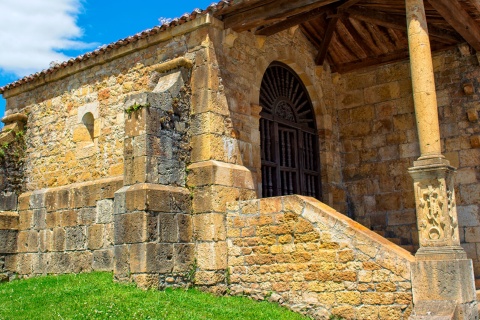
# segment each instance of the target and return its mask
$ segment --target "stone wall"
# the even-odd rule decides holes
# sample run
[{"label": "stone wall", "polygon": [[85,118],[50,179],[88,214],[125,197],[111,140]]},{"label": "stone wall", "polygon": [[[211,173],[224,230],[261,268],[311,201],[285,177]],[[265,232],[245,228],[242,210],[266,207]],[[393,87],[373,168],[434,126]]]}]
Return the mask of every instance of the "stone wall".
[{"label": "stone wall", "polygon": [[113,271],[113,242],[114,238],[113,219],[113,204],[114,192],[123,185],[122,179],[114,178],[55,188],[25,193],[20,196],[18,209],[19,217],[16,255],[7,257],[6,264],[7,268],[21,276],[86,272],[95,270],[102,271]]},{"label": "stone wall", "polygon": [[227,219],[228,257],[230,290],[235,294],[247,294],[259,299],[267,299],[281,303],[293,309],[313,316],[319,319],[327,319],[331,313],[350,319],[407,319],[412,307],[410,265],[415,258],[409,253],[315,199],[297,196],[288,196],[247,201],[230,204]]},{"label": "stone wall", "polygon": [[240,158],[236,161],[250,170],[254,179],[257,196],[261,197],[261,172],[259,114],[261,110],[259,106],[260,88],[265,71],[272,62],[277,61],[285,63],[297,73],[303,82],[310,96],[316,116],[316,121],[319,137],[322,189],[322,200],[342,212],[347,212],[347,206],[345,202],[341,176],[340,146],[337,138],[335,108],[335,91],[334,78],[327,67],[317,66],[314,61],[315,49],[298,28],[292,28],[269,37],[257,37],[250,33],[236,33],[230,30],[223,31],[221,37],[215,38],[216,55],[219,66],[218,72],[227,101],[231,135],[235,138],[239,150]]},{"label": "stone wall", "polygon": [[[386,236],[397,237],[405,244],[418,245],[418,240],[412,180],[406,171],[420,155],[414,114],[409,63],[405,61],[380,67],[354,72],[339,76],[337,96],[338,118],[340,126],[340,139],[342,146],[343,179],[348,191],[347,196],[351,199],[354,218],[364,225],[374,230],[386,230]],[[434,63],[441,130],[442,152],[457,170],[455,188],[462,245],[473,260],[477,277],[480,275],[479,251],[480,239],[480,219],[479,214],[480,190],[479,180],[480,150],[477,142],[480,130],[478,119],[478,78],[480,70],[476,56],[470,55],[467,48],[456,49],[434,55]]]},{"label": "stone wall", "polygon": [[[123,175],[123,151],[125,115],[124,104],[126,97],[133,94],[152,91],[156,86],[158,78],[154,65],[181,56],[188,55],[193,59],[205,32],[191,32],[205,23],[206,17],[175,27],[175,31],[167,30],[157,35],[120,48],[114,48],[102,55],[92,55],[87,62],[79,62],[58,71],[52,75],[40,78],[33,82],[4,93],[7,100],[6,115],[21,112],[29,116],[25,139],[27,143],[26,177],[27,181],[27,190],[31,191]],[[93,116],[93,121],[87,123],[86,116]]]}]

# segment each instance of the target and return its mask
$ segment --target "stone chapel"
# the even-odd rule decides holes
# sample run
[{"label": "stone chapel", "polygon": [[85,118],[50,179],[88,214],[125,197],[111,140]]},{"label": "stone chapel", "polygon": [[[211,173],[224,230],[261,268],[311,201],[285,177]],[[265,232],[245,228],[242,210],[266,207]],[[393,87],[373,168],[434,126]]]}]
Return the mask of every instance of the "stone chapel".
[{"label": "stone chapel", "polygon": [[7,105],[0,137],[0,278],[4,280],[50,274],[110,271],[117,281],[135,282],[141,288],[196,287],[220,294],[242,294],[274,301],[319,320],[334,314],[347,319],[478,319],[476,291],[480,285],[480,0],[225,0],[24,78],[0,88]]}]

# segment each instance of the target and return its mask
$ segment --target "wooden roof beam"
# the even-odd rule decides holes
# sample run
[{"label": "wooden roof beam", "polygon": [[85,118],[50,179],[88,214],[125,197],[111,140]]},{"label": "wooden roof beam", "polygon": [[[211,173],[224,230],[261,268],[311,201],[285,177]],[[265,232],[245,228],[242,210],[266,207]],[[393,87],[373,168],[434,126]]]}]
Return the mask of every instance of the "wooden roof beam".
[{"label": "wooden roof beam", "polygon": [[233,12],[232,14],[225,15],[223,20],[224,22],[225,28],[231,28],[237,32],[241,32],[270,23],[277,22],[283,20],[287,17],[307,12],[317,8],[331,4],[340,1],[338,0],[324,0],[320,1],[316,0],[275,0],[277,1],[272,1],[260,7],[257,7],[237,13]]},{"label": "wooden roof beam", "polygon": [[[347,14],[354,19],[370,23],[389,28],[394,29],[400,30],[406,32],[407,28],[406,20],[404,17],[398,16],[389,15],[378,11],[355,8],[353,8],[346,10]],[[456,43],[460,40],[458,35],[452,32],[438,28],[432,25],[428,25],[430,37],[437,41],[448,44]]]},{"label": "wooden roof beam", "polygon": [[462,6],[457,0],[427,0],[430,4],[452,27],[478,52],[480,52],[480,26],[476,22]]},{"label": "wooden roof beam", "polygon": [[321,15],[329,11],[338,10],[344,10],[356,4],[363,0],[341,0],[341,3],[334,3],[314,9],[310,11],[292,16],[282,21],[258,30],[254,33],[257,35],[269,36],[277,33],[287,29],[294,26],[304,23],[317,18]]},{"label": "wooden roof beam", "polygon": [[[379,56],[374,57],[370,57],[363,59],[347,63],[337,65],[335,70],[339,73],[345,73],[369,67],[373,66],[377,66],[401,61],[408,60],[410,55],[408,49],[405,49]],[[451,49],[455,45],[436,44],[431,47],[432,51],[437,51]]]},{"label": "wooden roof beam", "polygon": [[323,7],[317,8],[308,12],[295,15],[286,19],[282,21],[258,30],[254,33],[257,35],[269,36],[305,22],[318,18],[321,15],[333,9],[331,4]]},{"label": "wooden roof beam", "polygon": [[328,49],[332,40],[336,26],[337,23],[340,17],[338,14],[331,17],[328,23],[327,30],[326,29],[325,35],[318,53],[315,59],[315,63],[318,65],[323,65],[324,61],[327,56]]}]

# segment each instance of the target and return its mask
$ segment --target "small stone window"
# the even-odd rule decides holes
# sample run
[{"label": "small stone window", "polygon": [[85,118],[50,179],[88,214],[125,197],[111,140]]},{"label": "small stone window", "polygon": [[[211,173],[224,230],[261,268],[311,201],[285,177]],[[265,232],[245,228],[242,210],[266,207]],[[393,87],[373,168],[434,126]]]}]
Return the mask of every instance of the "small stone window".
[{"label": "small stone window", "polygon": [[89,134],[91,139],[93,140],[94,138],[94,117],[92,113],[90,112],[86,112],[82,118],[82,122],[85,126],[88,131]]}]

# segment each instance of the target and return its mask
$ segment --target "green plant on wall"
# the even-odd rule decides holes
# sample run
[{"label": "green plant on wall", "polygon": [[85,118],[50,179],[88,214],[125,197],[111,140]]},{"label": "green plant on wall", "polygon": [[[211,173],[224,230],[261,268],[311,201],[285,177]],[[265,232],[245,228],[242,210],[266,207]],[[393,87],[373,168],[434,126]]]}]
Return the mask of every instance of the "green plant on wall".
[{"label": "green plant on wall", "polygon": [[135,102],[134,104],[125,109],[125,112],[128,114],[130,114],[137,111],[138,110],[140,110],[142,108],[151,106],[147,103],[148,104],[139,104]]}]

